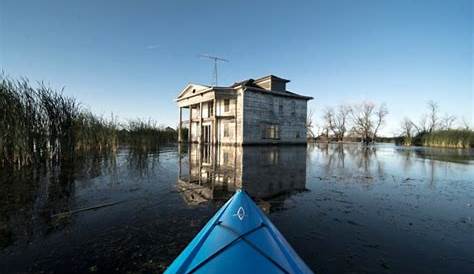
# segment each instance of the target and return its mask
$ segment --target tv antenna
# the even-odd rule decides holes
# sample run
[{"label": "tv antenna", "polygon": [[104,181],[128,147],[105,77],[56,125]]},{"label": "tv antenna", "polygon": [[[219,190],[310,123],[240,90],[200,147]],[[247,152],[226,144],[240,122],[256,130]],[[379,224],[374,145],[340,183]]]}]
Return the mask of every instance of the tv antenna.
[{"label": "tv antenna", "polygon": [[205,54],[200,54],[199,57],[202,58],[206,58],[211,60],[214,61],[214,69],[213,73],[214,79],[214,86],[218,86],[218,62],[229,62],[229,60],[215,56],[213,56]]}]

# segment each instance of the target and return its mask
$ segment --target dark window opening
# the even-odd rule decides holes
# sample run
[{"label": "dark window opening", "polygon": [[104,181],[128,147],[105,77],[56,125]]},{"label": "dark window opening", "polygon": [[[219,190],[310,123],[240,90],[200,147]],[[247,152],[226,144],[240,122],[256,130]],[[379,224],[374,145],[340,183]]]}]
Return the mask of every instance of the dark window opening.
[{"label": "dark window opening", "polygon": [[262,135],[263,139],[279,139],[280,137],[279,126],[277,125],[265,125],[263,128],[263,130]]},{"label": "dark window opening", "polygon": [[213,102],[209,102],[211,103],[208,103],[208,118],[212,117],[213,115],[214,110],[213,106]]},{"label": "dark window opening", "polygon": [[228,99],[224,99],[224,112],[228,112],[230,108],[230,100]]},{"label": "dark window opening", "polygon": [[229,154],[228,152],[224,152],[223,157],[224,164],[228,164],[229,162]]},{"label": "dark window opening", "polygon": [[226,123],[224,125],[224,137],[229,137],[229,125],[230,124]]}]

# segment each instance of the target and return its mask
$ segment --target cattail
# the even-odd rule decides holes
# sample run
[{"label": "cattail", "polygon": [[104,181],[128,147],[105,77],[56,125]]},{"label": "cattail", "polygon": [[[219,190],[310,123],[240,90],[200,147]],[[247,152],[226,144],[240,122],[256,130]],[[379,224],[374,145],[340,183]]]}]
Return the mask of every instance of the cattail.
[{"label": "cattail", "polygon": [[95,116],[81,107],[74,98],[63,95],[63,91],[55,91],[41,83],[36,89],[32,87],[27,79],[14,80],[7,78],[4,74],[0,74],[0,165],[17,168],[36,163],[41,163],[49,161],[61,161],[72,157],[80,151],[95,149],[114,149],[117,144],[117,127],[115,123]]}]

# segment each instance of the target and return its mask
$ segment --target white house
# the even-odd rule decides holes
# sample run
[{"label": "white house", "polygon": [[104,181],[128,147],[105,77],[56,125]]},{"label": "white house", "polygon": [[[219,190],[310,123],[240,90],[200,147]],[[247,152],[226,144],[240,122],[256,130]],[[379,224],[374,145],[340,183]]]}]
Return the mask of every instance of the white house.
[{"label": "white house", "polygon": [[[286,84],[291,81],[270,75],[255,80],[251,79],[235,83],[229,87],[211,86],[189,83],[180,93],[176,100],[180,109],[179,130],[179,139],[181,143],[181,129],[185,124],[189,129],[187,142],[206,144],[231,144],[235,145],[258,144],[302,144],[306,143],[307,101],[314,98],[287,91]],[[189,108],[189,120],[183,120],[183,108]]]}]

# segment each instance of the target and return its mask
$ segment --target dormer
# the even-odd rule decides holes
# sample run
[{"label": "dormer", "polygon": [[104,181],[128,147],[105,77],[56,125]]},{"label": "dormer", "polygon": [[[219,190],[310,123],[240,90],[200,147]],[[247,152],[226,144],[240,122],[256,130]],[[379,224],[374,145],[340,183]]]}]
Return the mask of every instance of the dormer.
[{"label": "dormer", "polygon": [[254,83],[258,85],[267,90],[280,91],[286,91],[286,83],[290,82],[290,80],[284,79],[273,75],[269,75],[255,80]]}]

